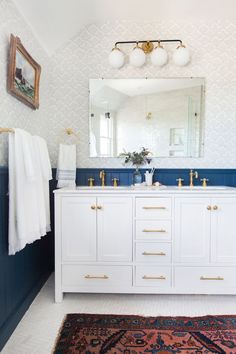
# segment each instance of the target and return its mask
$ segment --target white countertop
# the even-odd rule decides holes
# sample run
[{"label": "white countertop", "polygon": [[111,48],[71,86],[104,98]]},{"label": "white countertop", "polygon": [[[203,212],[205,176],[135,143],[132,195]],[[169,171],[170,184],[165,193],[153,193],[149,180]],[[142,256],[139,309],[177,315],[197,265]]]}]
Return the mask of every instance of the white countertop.
[{"label": "white countertop", "polygon": [[73,193],[80,194],[96,194],[100,193],[105,194],[117,193],[124,194],[154,194],[158,193],[165,194],[172,193],[176,194],[197,193],[202,193],[200,194],[208,193],[215,194],[236,193],[236,187],[218,186],[209,186],[205,187],[197,186],[192,187],[186,186],[181,187],[173,186],[149,186],[151,187],[143,186],[117,186],[119,187],[107,186],[103,187],[99,186],[90,187],[86,186],[78,186],[74,188],[63,188],[55,190],[54,193],[59,194]]}]

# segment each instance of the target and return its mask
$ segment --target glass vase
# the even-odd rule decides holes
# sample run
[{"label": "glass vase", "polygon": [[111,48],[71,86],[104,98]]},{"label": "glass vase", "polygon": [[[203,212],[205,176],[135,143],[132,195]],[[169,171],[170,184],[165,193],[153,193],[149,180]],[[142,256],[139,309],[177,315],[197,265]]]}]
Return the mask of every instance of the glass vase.
[{"label": "glass vase", "polygon": [[133,182],[134,186],[136,184],[141,184],[142,182],[142,177],[141,173],[138,168],[136,168],[133,174]]}]

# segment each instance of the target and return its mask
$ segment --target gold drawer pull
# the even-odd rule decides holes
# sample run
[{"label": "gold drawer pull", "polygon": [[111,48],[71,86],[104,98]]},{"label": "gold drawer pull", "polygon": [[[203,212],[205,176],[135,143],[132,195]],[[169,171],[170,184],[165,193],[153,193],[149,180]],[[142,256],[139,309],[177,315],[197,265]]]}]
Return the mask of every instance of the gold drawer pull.
[{"label": "gold drawer pull", "polygon": [[154,209],[159,210],[165,210],[166,208],[167,207],[159,206],[161,207],[155,206],[144,206],[143,209],[150,210],[156,210]]},{"label": "gold drawer pull", "polygon": [[97,208],[99,210],[103,209],[102,208],[102,206],[98,205]]},{"label": "gold drawer pull", "polygon": [[147,280],[166,280],[166,277],[162,276],[150,276],[144,275],[142,278],[142,279]]},{"label": "gold drawer pull", "polygon": [[92,210],[95,210],[96,208],[95,204],[94,206],[93,204],[91,207]]},{"label": "gold drawer pull", "polygon": [[166,233],[166,230],[162,229],[146,229],[142,230],[142,232],[149,233],[156,233],[154,232],[159,233]]},{"label": "gold drawer pull", "polygon": [[107,275],[99,276],[85,275],[84,278],[87,279],[109,279],[109,277]]},{"label": "gold drawer pull", "polygon": [[212,280],[223,281],[224,279],[224,278],[219,276],[217,277],[206,277],[202,276],[201,275],[200,280]]},{"label": "gold drawer pull", "polygon": [[150,256],[148,255],[153,256],[153,255],[156,256],[166,256],[166,253],[162,252],[143,252],[142,255],[146,256]]},{"label": "gold drawer pull", "polygon": [[214,205],[213,208],[213,210],[218,210],[218,206],[216,205]]}]

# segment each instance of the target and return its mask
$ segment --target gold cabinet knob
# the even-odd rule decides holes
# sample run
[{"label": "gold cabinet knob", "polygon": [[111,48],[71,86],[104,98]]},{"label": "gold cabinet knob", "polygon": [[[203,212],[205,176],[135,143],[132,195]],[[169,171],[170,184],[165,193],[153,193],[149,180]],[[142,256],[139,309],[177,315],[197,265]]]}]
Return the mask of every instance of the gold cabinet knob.
[{"label": "gold cabinet knob", "polygon": [[218,210],[218,206],[216,205],[214,205],[213,208],[213,210]]},{"label": "gold cabinet knob", "polygon": [[102,208],[102,206],[98,205],[97,208],[99,210],[103,209]]},{"label": "gold cabinet knob", "polygon": [[94,206],[93,204],[91,207],[92,210],[95,210],[96,208],[95,204]]},{"label": "gold cabinet knob", "polygon": [[207,207],[207,210],[212,210],[212,208],[209,204]]}]

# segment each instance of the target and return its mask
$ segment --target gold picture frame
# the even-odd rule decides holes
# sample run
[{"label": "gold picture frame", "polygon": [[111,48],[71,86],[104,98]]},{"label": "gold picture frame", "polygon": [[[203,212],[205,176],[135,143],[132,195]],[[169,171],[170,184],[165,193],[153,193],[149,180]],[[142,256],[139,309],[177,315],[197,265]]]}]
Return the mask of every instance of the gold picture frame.
[{"label": "gold picture frame", "polygon": [[41,71],[41,67],[31,56],[27,51],[21,42],[20,38],[15,36],[11,34],[10,40],[9,61],[8,66],[7,89],[9,93],[30,107],[35,110],[39,108],[39,84]]}]

